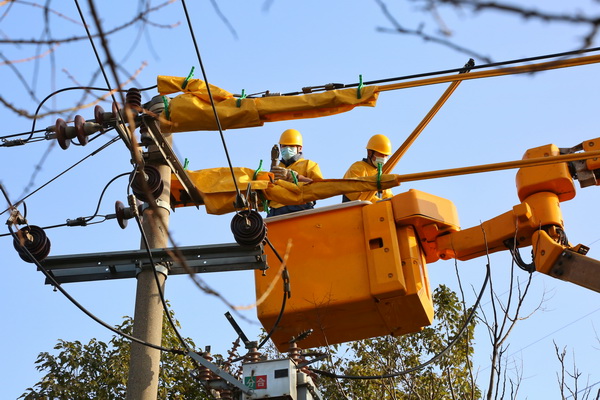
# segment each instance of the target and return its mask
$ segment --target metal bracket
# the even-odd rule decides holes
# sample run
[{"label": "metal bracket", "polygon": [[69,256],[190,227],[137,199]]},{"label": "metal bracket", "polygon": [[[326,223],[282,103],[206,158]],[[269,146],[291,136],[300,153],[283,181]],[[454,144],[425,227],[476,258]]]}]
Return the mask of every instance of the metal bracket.
[{"label": "metal bracket", "polygon": [[239,389],[244,393],[250,396],[254,395],[254,391],[245,385],[240,381],[225,371],[219,368],[214,364],[202,357],[198,354],[194,352],[190,351],[186,355],[191,357],[203,366],[207,368],[216,375],[230,383]]},{"label": "metal bracket", "polygon": [[[160,198],[159,198],[155,200],[155,202],[156,206],[162,208],[166,210],[170,213],[171,212],[170,203]],[[143,203],[142,208],[142,213],[151,206],[147,203]]]},{"label": "metal bracket", "polygon": [[114,110],[115,122],[115,126],[114,124],[115,129],[124,143],[125,143],[126,147],[130,150],[132,157],[134,157],[133,150],[131,143],[131,139],[129,135],[129,131],[123,120],[122,113],[126,112],[122,109],[115,108]]},{"label": "metal bracket", "polygon": [[[168,277],[170,269],[173,264],[172,262],[159,262],[161,263],[156,263],[155,262],[154,267],[157,272],[162,274],[166,277]],[[142,271],[147,270],[151,270],[152,266],[152,264],[145,264],[140,261],[136,267],[136,278]]]},{"label": "metal bracket", "polygon": [[[152,258],[157,265],[167,263],[172,265],[168,271],[169,275],[248,270],[264,270],[268,268],[262,245],[254,247],[248,246],[241,246],[236,243],[229,244],[194,246],[151,250]],[[147,250],[138,250],[57,256],[51,256],[42,261],[42,266],[48,270],[59,283],[65,283],[130,278],[136,277],[138,269],[147,265],[151,265]],[[46,284],[52,284],[46,279]]]},{"label": "metal bracket", "polygon": [[160,131],[157,120],[149,116],[143,116],[142,120],[148,129],[148,134],[152,139],[161,153],[164,159],[178,179],[181,184],[194,203],[199,205],[204,204],[203,200],[198,190],[191,180],[189,176],[176,156],[173,150]]}]

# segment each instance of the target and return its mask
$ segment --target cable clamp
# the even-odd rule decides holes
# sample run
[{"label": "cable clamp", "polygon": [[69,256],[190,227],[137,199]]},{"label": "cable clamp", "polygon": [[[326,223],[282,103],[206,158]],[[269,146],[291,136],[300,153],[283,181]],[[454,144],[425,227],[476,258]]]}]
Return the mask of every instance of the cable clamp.
[{"label": "cable clamp", "polygon": [[363,82],[363,78],[361,73],[359,76],[359,83],[357,89],[357,99],[361,99],[362,96],[361,91],[364,85]]},{"label": "cable clamp", "polygon": [[11,208],[10,215],[6,222],[6,225],[22,225],[27,224],[27,221],[22,215],[16,207],[12,207],[14,208]]},{"label": "cable clamp", "polygon": [[190,72],[183,82],[181,88],[184,89],[185,89],[189,81],[193,76],[194,71],[195,67],[193,65],[190,71]]},{"label": "cable clamp", "polygon": [[[163,274],[167,278],[170,270],[170,269],[173,264],[172,262],[164,261],[160,262],[154,263],[154,267],[157,272]],[[143,263],[140,260],[136,266],[136,278],[142,271],[150,271],[153,265],[149,263]]]},{"label": "cable clamp", "polygon": [[236,105],[239,109],[241,106],[241,102],[243,98],[244,100],[247,96],[245,92],[245,89],[242,89],[242,93],[240,97],[238,98],[236,102]]},{"label": "cable clamp", "polygon": [[[156,199],[155,202],[156,206],[162,208],[166,210],[170,213],[171,212],[170,203],[166,201],[159,198],[160,199]],[[148,203],[144,203],[142,206],[142,214],[146,209],[150,208],[150,204]]]},{"label": "cable clamp", "polygon": [[377,170],[377,190],[381,197],[382,191],[381,183],[382,169],[382,163],[378,163]]}]

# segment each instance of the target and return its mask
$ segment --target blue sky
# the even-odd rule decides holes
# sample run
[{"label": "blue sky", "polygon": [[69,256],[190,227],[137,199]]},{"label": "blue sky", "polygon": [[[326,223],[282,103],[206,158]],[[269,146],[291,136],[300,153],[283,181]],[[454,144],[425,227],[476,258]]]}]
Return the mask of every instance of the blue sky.
[{"label": "blue sky", "polygon": [[[332,82],[355,83],[361,73],[365,81],[461,67],[470,57],[418,38],[376,32],[376,28],[390,26],[375,2],[309,1],[298,3],[273,2],[266,12],[262,2],[217,2],[237,33],[235,38],[208,2],[187,2],[209,82],[231,92],[289,92]],[[521,159],[526,149],[550,143],[569,148],[587,139],[598,137],[597,64],[526,75],[501,77],[463,82],[393,171],[402,174]],[[566,348],[582,374],[579,388],[598,381],[600,306],[597,293],[536,273],[523,315],[527,315],[541,304],[542,309],[517,324],[509,339],[510,372],[523,372],[519,398],[560,398],[555,376],[560,367],[552,343]],[[382,93],[375,108],[362,108],[333,117],[267,124],[259,128],[225,131],[225,138],[233,165],[253,168],[270,157],[270,149],[284,129],[295,128],[304,134],[304,156],[318,162],[325,177],[340,178],[351,163],[363,157],[367,139],[376,132],[388,135],[396,148],[413,130],[448,86],[444,84]],[[106,341],[113,335],[92,321],[44,282],[43,275],[17,256],[9,237],[0,237],[3,277],[0,283],[0,296],[5,323],[2,333],[0,384],[4,398],[15,398],[40,378],[33,365],[38,353],[51,350],[57,339],[87,341],[93,337]],[[457,13],[442,7],[439,14],[453,34],[451,40],[500,61],[572,50],[580,46],[585,30],[565,24],[541,24],[494,14]],[[140,36],[134,29],[109,38],[109,45],[120,65],[131,72],[148,63],[136,78],[141,88],[155,85],[157,75],[186,76],[194,65],[196,79],[202,76],[180,3],[174,3],[151,15],[151,21],[163,24],[181,24],[171,29],[150,28]],[[48,226],[93,213],[102,190],[111,178],[132,168],[124,145],[118,143],[90,158],[27,200],[27,218],[32,225]],[[482,174],[407,183],[393,190],[397,193],[414,188],[454,201],[463,229],[506,212],[519,202],[514,183],[515,170]],[[226,353],[236,335],[223,315],[228,309],[222,302],[199,291],[186,276],[169,277],[165,293],[182,325],[182,333],[202,346],[211,345],[214,352]],[[88,41],[60,45],[50,57],[14,65],[33,86],[40,100],[56,89],[87,83],[98,66]],[[122,231],[114,220],[96,225],[48,230],[53,255],[138,249],[140,240],[134,224]],[[133,313],[135,286],[134,280],[69,284],[65,288],[96,315],[114,325]],[[170,231],[178,245],[185,246],[234,242],[229,227],[231,215],[215,216],[191,207],[171,213]],[[589,257],[600,258],[600,242],[597,188],[577,189],[577,197],[561,205],[570,242],[590,245]],[[0,148],[0,180],[15,201],[21,195],[50,143],[45,141],[18,147]],[[190,159],[190,170],[226,166],[225,155],[217,132],[176,133],[174,144],[180,158]],[[72,146],[65,152],[55,145],[40,168],[32,188],[37,188],[109,140],[101,138],[85,147]],[[40,11],[16,3],[0,23],[0,30],[6,38],[38,38],[43,27]],[[202,277],[233,304],[251,304],[254,300],[253,276],[250,272],[213,274]],[[16,106],[33,113],[37,106],[10,69],[2,63],[0,73],[3,83],[0,95]],[[486,258],[456,264],[471,304],[484,278]],[[137,4],[107,1],[97,4],[105,29],[122,24],[136,11]],[[427,29],[435,30],[435,22],[408,1],[388,6],[404,25],[413,29],[423,20]],[[508,287],[511,262],[508,253],[490,255],[494,286],[501,299]],[[439,261],[428,266],[433,287],[441,283],[458,289],[453,261]],[[476,360],[484,387],[489,371],[489,346],[485,331],[478,331]],[[31,130],[31,122],[3,108],[2,136]],[[112,213],[114,200],[126,201],[126,182],[122,178],[110,186],[101,205],[100,214]],[[84,36],[82,25],[52,16],[52,37]],[[596,15],[599,6],[590,1],[545,1],[553,11],[580,9]],[[1,52],[9,60],[31,57],[36,48],[30,45],[11,46],[2,43]],[[52,108],[72,108],[81,94],[64,93],[51,98]],[[260,329],[252,309],[237,320],[250,337]],[[75,5],[68,2],[55,6],[64,15],[79,22]],[[53,125],[57,115],[38,120],[37,128]],[[87,119],[94,118],[91,108],[77,111]],[[339,198],[322,201],[319,205],[336,204]],[[515,273],[522,282],[527,275],[518,269]],[[100,78],[93,86],[106,86]]]}]

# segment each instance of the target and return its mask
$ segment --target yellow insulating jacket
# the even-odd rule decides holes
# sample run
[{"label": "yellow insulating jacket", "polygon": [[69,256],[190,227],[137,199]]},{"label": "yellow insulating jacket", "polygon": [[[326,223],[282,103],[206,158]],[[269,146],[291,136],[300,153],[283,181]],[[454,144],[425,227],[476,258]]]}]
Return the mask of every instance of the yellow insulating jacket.
[{"label": "yellow insulating jacket", "polygon": [[[266,122],[270,122],[322,117],[347,112],[358,106],[375,107],[378,96],[378,86],[363,86],[358,97],[356,89],[350,88],[291,96],[271,96],[256,98],[236,98],[232,93],[213,85],[207,86],[204,81],[197,79],[186,79],[182,77],[157,76],[158,92],[163,96],[182,93],[170,99],[167,119],[161,118],[161,130],[169,133],[206,130],[230,129],[262,126]],[[219,119],[219,125],[215,122],[213,102]],[[211,97],[208,93],[210,87]]]},{"label": "yellow insulating jacket", "polygon": [[[357,192],[373,191],[377,190],[376,176],[351,179],[330,179],[316,180],[311,183],[295,183],[282,180],[273,181],[273,174],[265,171],[259,172],[249,168],[234,167],[233,170],[239,189],[245,193],[249,184],[253,190],[260,192],[266,200],[288,205],[299,205],[348,193]],[[183,187],[175,175],[172,175],[171,188],[171,207],[179,207],[204,205],[208,214],[220,215],[236,211],[234,204],[236,197],[236,189],[230,168],[212,168],[195,171],[187,171],[189,178],[200,193],[203,200],[201,204],[193,203],[185,193]],[[381,187],[385,189],[401,185],[400,175],[384,174],[380,180]]]},{"label": "yellow insulating jacket", "polygon": [[[352,164],[345,174],[343,179],[351,179],[377,175],[377,168],[373,166],[369,163],[363,160],[356,162]],[[371,202],[375,202],[384,199],[393,197],[393,193],[390,189],[386,189],[382,191],[382,195],[380,198],[377,193],[373,194],[370,198],[360,200],[366,200]],[[351,200],[358,200],[362,192],[346,193],[345,196]]]},{"label": "yellow insulating jacket", "polygon": [[[322,180],[323,176],[317,163],[313,161],[305,159],[300,159],[288,166],[280,162],[279,167],[290,169],[296,172],[300,175],[302,175],[313,180]],[[272,208],[278,208],[288,204],[279,203],[275,201],[271,201],[270,206]]]}]

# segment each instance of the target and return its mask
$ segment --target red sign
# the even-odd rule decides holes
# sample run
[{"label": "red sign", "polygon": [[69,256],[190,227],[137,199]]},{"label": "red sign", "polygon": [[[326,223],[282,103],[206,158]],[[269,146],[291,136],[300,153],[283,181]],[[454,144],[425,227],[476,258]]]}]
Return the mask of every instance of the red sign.
[{"label": "red sign", "polygon": [[267,389],[267,375],[266,375],[255,376],[256,380],[256,389]]}]

